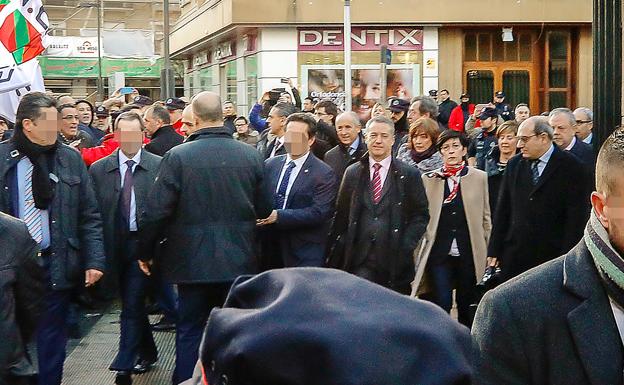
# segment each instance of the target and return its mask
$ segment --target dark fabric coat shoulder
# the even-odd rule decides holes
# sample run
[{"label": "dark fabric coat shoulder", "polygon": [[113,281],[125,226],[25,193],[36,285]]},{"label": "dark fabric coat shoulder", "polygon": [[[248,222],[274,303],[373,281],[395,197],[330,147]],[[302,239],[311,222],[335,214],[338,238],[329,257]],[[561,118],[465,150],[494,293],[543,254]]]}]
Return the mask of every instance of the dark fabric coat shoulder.
[{"label": "dark fabric coat shoulder", "polygon": [[586,245],[582,240],[575,248],[565,255],[531,270],[487,293],[478,307],[472,331],[473,337],[479,348],[479,355],[476,380],[476,384],[491,385],[549,384],[554,385],[603,385],[622,384],[623,351],[620,337],[608,298]]},{"label": "dark fabric coat shoulder", "polygon": [[165,238],[160,255],[154,262],[160,264],[167,280],[174,283],[203,283],[232,281],[238,275],[256,273],[255,258],[255,239],[256,219],[268,217],[272,209],[271,199],[262,189],[264,175],[263,161],[256,150],[249,145],[235,141],[226,128],[205,128],[194,132],[185,143],[172,149],[163,157],[154,187],[149,193],[147,205],[141,216],[139,258],[148,259],[159,240]]},{"label": "dark fabric coat shoulder", "polygon": [[184,139],[181,135],[177,134],[171,125],[167,125],[161,127],[153,134],[149,143],[145,147],[146,150],[156,155],[160,156],[164,156],[164,154],[172,148],[182,143]]},{"label": "dark fabric coat shoulder", "polygon": [[353,155],[348,154],[350,149],[340,144],[337,145],[326,153],[324,160],[333,170],[340,183],[347,167],[356,162],[367,152],[366,144],[364,143],[364,139],[362,135],[360,135],[360,141],[357,149]]},{"label": "dark fabric coat shoulder", "polygon": [[[397,258],[389,264],[391,265],[389,288],[398,288],[411,282],[414,277],[414,263],[413,252],[418,242],[425,232],[429,219],[428,202],[420,172],[415,168],[410,166],[399,160],[393,158],[385,184],[391,177],[394,187],[390,193],[391,205],[389,236],[388,255],[393,255]],[[364,157],[361,161],[353,164],[346,169],[337,198],[336,211],[329,237],[327,265],[336,268],[349,272],[353,272],[355,260],[359,257],[354,254],[358,226],[356,225],[363,207],[363,195],[369,193],[370,177],[368,157]]]},{"label": "dark fabric coat shoulder", "polygon": [[[57,178],[55,195],[50,207],[50,232],[51,240],[50,277],[53,289],[67,289],[84,284],[84,270],[91,269],[105,271],[105,261],[101,219],[92,182],[79,152],[59,142],[52,174]],[[16,216],[17,210],[15,206],[16,194],[15,168],[22,157],[16,149],[13,141],[0,142],[0,211]]]},{"label": "dark fabric coat shoulder", "polygon": [[568,252],[579,240],[582,236],[585,224],[589,216],[589,200],[587,176],[583,164],[573,155],[559,149],[555,146],[553,153],[537,184],[533,186],[529,161],[524,159],[521,154],[515,156],[508,162],[500,188],[493,224],[492,234],[488,248],[488,255],[500,258],[503,271],[507,277],[513,277],[535,266]]}]

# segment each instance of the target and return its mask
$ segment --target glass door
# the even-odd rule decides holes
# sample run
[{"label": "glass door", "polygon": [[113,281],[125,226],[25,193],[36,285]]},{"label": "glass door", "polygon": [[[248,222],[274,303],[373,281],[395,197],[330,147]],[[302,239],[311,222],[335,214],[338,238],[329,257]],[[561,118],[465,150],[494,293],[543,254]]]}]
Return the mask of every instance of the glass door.
[{"label": "glass door", "polygon": [[493,71],[487,70],[468,70],[466,81],[467,87],[467,91],[470,96],[470,102],[476,104],[488,103],[492,101],[494,92],[494,75]]},{"label": "glass door", "polygon": [[504,93],[506,97],[505,102],[515,107],[518,104],[523,103],[530,104],[530,72],[527,70],[507,70],[503,72],[502,80]]}]

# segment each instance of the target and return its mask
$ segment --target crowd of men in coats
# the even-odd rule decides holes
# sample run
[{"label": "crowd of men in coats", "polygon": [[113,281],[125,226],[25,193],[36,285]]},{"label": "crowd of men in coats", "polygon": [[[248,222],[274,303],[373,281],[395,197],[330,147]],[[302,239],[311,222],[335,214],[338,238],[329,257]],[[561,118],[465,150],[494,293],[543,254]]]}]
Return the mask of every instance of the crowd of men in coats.
[{"label": "crowd of men in coats", "polygon": [[[172,384],[317,384],[321,383],[464,384],[621,384],[624,325],[624,239],[621,197],[623,190],[624,132],[616,129],[597,156],[591,144],[591,110],[558,108],[543,116],[532,116],[524,103],[511,110],[500,91],[492,105],[470,106],[448,104],[448,92],[442,91],[441,103],[429,95],[407,100],[392,98],[364,124],[354,112],[340,112],[332,101],[305,99],[300,111],[298,96],[263,94],[248,118],[236,116],[235,106],[212,92],[200,92],[188,103],[175,97],[159,104],[140,94],[100,124],[111,132],[92,125],[98,111],[86,103],[33,92],[22,97],[10,139],[0,143],[0,240],[0,286],[4,311],[0,329],[11,343],[0,346],[0,384],[61,385],[71,296],[77,288],[101,285],[117,288],[121,302],[119,351],[110,366],[118,385],[130,384],[159,360],[145,304],[145,295],[154,280],[166,299],[173,295],[177,354]],[[496,268],[504,284],[486,294],[474,316],[468,308],[481,300],[475,288],[487,268]],[[455,289],[460,323],[449,317]],[[34,367],[29,341],[35,341],[38,369]],[[452,126],[455,109],[462,111],[461,126]],[[81,146],[88,134],[95,146]]]}]

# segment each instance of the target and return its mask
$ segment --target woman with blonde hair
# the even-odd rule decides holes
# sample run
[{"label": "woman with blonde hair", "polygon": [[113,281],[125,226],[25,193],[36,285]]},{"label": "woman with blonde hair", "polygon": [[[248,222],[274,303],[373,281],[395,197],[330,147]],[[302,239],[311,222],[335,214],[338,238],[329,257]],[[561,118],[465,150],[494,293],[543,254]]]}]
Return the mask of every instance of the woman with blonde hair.
[{"label": "woman with blonde hair", "polygon": [[440,133],[438,123],[432,119],[424,117],[418,119],[410,126],[407,141],[400,146],[396,158],[419,169],[423,174],[440,168],[443,164],[442,157],[435,145]]}]

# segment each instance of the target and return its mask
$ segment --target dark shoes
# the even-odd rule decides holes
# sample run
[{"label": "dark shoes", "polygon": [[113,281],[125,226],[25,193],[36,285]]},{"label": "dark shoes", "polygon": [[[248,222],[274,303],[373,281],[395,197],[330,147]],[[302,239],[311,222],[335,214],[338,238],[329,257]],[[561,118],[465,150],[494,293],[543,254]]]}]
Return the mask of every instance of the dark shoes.
[{"label": "dark shoes", "polygon": [[155,362],[155,361],[140,359],[134,367],[133,369],[133,373],[138,374],[142,374],[146,373],[151,370]]},{"label": "dark shoes", "polygon": [[131,373],[127,371],[118,371],[115,377],[115,384],[118,385],[132,385],[132,382]]},{"label": "dark shoes", "polygon": [[156,323],[152,324],[151,325],[151,329],[154,331],[165,331],[174,330],[176,326],[175,323],[162,318],[161,320]]}]

